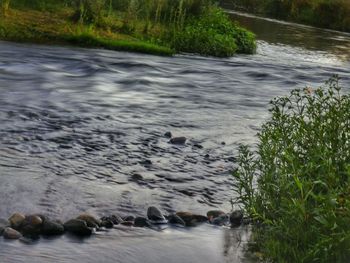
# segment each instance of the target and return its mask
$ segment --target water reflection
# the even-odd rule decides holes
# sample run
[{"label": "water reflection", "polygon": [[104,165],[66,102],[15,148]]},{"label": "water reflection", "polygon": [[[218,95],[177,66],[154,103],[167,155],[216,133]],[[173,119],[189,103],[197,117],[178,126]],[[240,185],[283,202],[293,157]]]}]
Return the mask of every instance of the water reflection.
[{"label": "water reflection", "polygon": [[262,40],[270,44],[291,46],[313,51],[320,51],[332,54],[336,56],[343,61],[350,61],[350,34],[342,32],[322,29],[293,23],[282,22],[272,19],[258,17],[251,15],[233,11],[229,11],[231,17],[242,25],[248,28],[254,32],[259,40]]}]

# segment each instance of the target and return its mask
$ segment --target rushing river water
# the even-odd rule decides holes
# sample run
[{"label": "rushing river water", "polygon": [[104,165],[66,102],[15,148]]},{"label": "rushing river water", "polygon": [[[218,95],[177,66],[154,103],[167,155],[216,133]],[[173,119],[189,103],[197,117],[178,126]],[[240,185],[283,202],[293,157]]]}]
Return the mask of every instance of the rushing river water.
[{"label": "rushing river water", "polygon": [[[101,216],[105,214],[144,215],[148,205],[156,205],[166,212],[187,210],[204,214],[211,209],[230,210],[233,180],[229,175],[234,166],[234,157],[239,143],[254,143],[259,126],[268,116],[268,103],[271,98],[287,94],[291,89],[308,85],[317,86],[334,74],[339,74],[342,85],[350,87],[350,35],[248,16],[235,13],[233,17],[254,31],[259,39],[257,55],[239,55],[226,59],[181,55],[170,58],[110,51],[62,47],[51,47],[0,42],[0,217],[8,217],[12,212],[41,213],[64,220],[86,211]],[[153,230],[120,228],[83,240],[66,237],[50,240],[42,240],[31,245],[0,240],[0,263],[19,262],[108,262],[200,263],[245,262],[241,247],[249,234],[243,229],[233,230],[204,226],[187,230],[170,228],[159,232]],[[167,131],[189,138],[185,146],[172,146],[164,136]]]}]

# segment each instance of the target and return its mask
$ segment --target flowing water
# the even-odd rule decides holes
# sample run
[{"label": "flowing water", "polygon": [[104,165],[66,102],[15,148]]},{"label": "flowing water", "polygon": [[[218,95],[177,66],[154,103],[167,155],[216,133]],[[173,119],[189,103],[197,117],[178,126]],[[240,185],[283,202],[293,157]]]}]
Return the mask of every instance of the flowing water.
[{"label": "flowing water", "polygon": [[[234,13],[233,17],[255,32],[259,41],[256,55],[239,55],[225,59],[180,55],[171,58],[100,50],[20,44],[0,42],[0,217],[8,217],[12,212],[41,213],[64,220],[86,211],[101,216],[105,214],[144,215],[148,205],[156,205],[166,213],[183,210],[204,214],[211,209],[230,210],[233,181],[229,174],[235,166],[234,157],[239,143],[256,143],[255,135],[261,123],[268,118],[268,103],[271,98],[287,94],[295,87],[317,86],[334,74],[338,74],[344,86],[350,87],[350,34],[319,29]],[[82,240],[67,236],[55,239],[41,240],[31,245],[0,240],[0,262],[122,262],[185,262],[247,262],[242,248],[249,235],[246,229],[231,230],[205,225],[194,229],[169,228],[159,232],[149,229],[119,228]],[[176,136],[186,136],[188,140],[185,146],[170,145],[163,134],[169,130]]]}]

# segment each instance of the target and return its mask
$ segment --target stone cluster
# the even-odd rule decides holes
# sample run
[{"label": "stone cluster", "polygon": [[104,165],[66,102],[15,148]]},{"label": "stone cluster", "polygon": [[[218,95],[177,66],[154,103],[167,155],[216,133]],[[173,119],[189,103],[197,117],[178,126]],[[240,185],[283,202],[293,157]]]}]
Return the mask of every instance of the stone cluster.
[{"label": "stone cluster", "polygon": [[43,215],[38,214],[30,215],[24,215],[20,213],[13,214],[8,220],[0,219],[0,234],[6,239],[16,239],[31,240],[40,238],[40,236],[57,236],[69,233],[79,236],[90,236],[96,231],[113,228],[116,224],[131,227],[141,227],[158,228],[160,226],[164,227],[170,224],[179,227],[194,227],[203,223],[207,223],[220,226],[226,226],[237,227],[241,225],[244,221],[243,215],[242,211],[238,210],[228,214],[219,210],[213,210],[208,212],[206,216],[187,212],[178,212],[169,215],[165,215],[156,207],[152,206],[148,208],[146,217],[140,217],[128,216],[122,217],[118,215],[114,215],[104,216],[99,219],[94,216],[87,213],[83,213],[77,217],[64,222],[57,220],[53,220]]}]

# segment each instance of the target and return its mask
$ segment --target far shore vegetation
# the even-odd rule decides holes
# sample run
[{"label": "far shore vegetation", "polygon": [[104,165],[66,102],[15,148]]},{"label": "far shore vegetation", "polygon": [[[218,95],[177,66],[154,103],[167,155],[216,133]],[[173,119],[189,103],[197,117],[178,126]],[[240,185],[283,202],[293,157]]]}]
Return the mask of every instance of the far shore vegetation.
[{"label": "far shore vegetation", "polygon": [[234,174],[236,182],[235,190],[238,197],[235,201],[243,206],[247,214],[254,221],[251,244],[251,248],[263,259],[269,262],[312,263],[310,262],[339,263],[349,262],[350,253],[350,96],[344,93],[336,76],[327,82],[324,87],[313,89],[309,87],[292,91],[289,96],[274,99],[271,103],[271,118],[263,125],[258,137],[258,144],[251,147],[242,145],[239,152],[238,167]]},{"label": "far shore vegetation", "polygon": [[292,21],[309,25],[330,29],[350,32],[350,0],[221,0],[221,2],[235,9],[282,20]]},{"label": "far shore vegetation", "polygon": [[0,0],[0,40],[50,44],[70,44],[85,47],[94,47],[125,51],[139,52],[160,55],[171,55],[182,52],[221,57],[227,57],[239,53],[254,53],[256,48],[255,38],[254,34],[242,28],[231,20],[225,12],[217,5],[216,1],[208,0],[72,0],[68,1],[44,0]]}]

